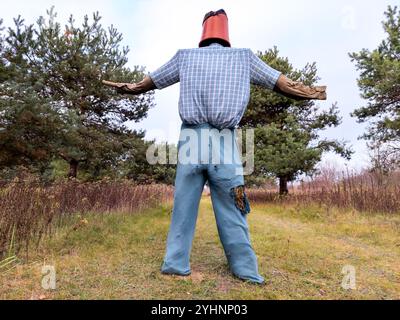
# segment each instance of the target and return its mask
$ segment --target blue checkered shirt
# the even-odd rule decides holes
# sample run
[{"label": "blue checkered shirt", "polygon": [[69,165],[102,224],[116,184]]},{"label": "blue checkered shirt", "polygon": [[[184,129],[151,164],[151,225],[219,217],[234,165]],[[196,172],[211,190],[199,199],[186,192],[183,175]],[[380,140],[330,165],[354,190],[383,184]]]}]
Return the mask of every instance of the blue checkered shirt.
[{"label": "blue checkered shirt", "polygon": [[273,89],[281,73],[267,65],[249,49],[229,48],[214,43],[207,47],[192,49],[180,49],[170,61],[149,75],[159,90],[180,82],[179,114],[183,122],[187,124],[197,124],[208,123],[218,128],[233,128],[237,127],[247,107],[250,97],[250,84],[259,85],[269,89]]}]

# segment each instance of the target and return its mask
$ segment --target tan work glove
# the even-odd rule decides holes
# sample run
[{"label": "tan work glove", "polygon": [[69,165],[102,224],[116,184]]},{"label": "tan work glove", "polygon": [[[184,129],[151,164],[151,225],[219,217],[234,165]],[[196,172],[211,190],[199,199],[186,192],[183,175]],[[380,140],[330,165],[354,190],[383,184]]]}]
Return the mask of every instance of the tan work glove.
[{"label": "tan work glove", "polygon": [[110,86],[116,89],[118,93],[125,94],[129,94],[138,95],[146,92],[152,90],[156,89],[156,87],[153,82],[151,78],[147,75],[143,80],[138,83],[130,84],[132,83],[118,83],[104,80],[101,82],[105,85]]},{"label": "tan work glove", "polygon": [[101,82],[105,85],[115,88],[120,93],[126,93],[126,91],[134,89],[135,84],[125,83],[118,83],[104,80]]},{"label": "tan work glove", "polygon": [[274,89],[277,92],[281,94],[290,98],[302,100],[309,100],[313,99],[320,100],[326,100],[327,98],[326,89],[328,88],[325,86],[318,86],[312,87],[304,85],[303,83],[294,81],[290,79],[283,75],[281,75],[278,80]]}]

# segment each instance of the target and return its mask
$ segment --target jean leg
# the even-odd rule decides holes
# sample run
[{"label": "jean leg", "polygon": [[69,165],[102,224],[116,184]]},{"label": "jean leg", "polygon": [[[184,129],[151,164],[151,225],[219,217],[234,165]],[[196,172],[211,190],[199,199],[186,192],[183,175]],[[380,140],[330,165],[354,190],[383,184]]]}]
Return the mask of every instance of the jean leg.
[{"label": "jean leg", "polygon": [[195,229],[198,212],[199,203],[206,179],[204,173],[200,165],[186,165],[178,164],[175,185],[174,204],[170,228],[167,240],[166,254],[162,268],[162,272],[167,274],[190,275],[190,255]]},{"label": "jean leg", "polygon": [[243,176],[237,174],[235,165],[222,164],[210,166],[208,172],[212,202],[217,224],[219,235],[231,270],[233,274],[242,279],[257,283],[264,283],[264,278],[258,273],[258,267],[257,258],[251,245],[248,226],[246,218],[247,212],[243,212],[239,209],[235,200],[234,192],[235,188],[244,185]]}]

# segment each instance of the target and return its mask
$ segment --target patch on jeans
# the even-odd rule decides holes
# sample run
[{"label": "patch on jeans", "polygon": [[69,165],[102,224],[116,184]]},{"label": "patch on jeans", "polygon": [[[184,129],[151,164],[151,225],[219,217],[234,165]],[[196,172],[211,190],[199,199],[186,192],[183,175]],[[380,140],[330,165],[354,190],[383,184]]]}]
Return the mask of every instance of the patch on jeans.
[{"label": "patch on jeans", "polygon": [[231,195],[233,198],[235,202],[235,206],[239,209],[243,216],[250,212],[250,207],[249,202],[246,195],[244,186],[237,186],[239,187],[232,188],[231,191]]}]

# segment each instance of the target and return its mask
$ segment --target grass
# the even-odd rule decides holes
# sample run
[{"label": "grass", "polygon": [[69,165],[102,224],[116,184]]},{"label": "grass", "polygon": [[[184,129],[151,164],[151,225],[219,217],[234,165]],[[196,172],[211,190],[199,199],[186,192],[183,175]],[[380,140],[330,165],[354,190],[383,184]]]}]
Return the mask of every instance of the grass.
[{"label": "grass", "polygon": [[[46,239],[29,261],[19,263],[10,270],[0,272],[0,298],[5,299],[400,299],[400,239],[399,234],[400,216],[390,215],[368,215],[353,211],[337,211],[310,206],[304,207],[289,205],[254,205],[249,217],[253,245],[259,258],[260,272],[268,279],[265,286],[255,286],[233,278],[230,273],[219,241],[209,198],[205,196],[201,203],[200,212],[192,254],[192,275],[186,278],[161,275],[159,271],[163,258],[170,217],[171,205],[133,215],[113,214],[104,215],[92,214],[85,215],[85,220],[76,219],[57,231],[52,240]],[[42,275],[41,269],[43,265],[54,265],[57,273],[57,289],[48,291],[41,288]],[[349,264],[356,268],[356,290],[344,290],[341,286],[343,276],[341,268]]]}]

